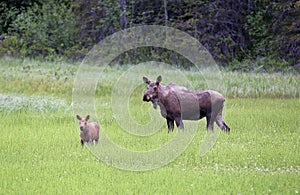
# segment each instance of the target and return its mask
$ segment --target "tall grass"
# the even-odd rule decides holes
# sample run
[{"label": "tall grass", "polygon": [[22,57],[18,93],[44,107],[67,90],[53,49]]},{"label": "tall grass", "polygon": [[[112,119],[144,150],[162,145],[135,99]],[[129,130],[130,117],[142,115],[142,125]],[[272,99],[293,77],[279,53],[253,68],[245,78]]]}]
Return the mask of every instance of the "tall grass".
[{"label": "tall grass", "polygon": [[[47,95],[51,94],[69,99],[71,99],[74,81],[79,64],[77,63],[72,64],[64,62],[46,62],[42,61],[25,59],[25,60],[10,59],[6,60],[2,59],[0,61],[0,93],[9,94],[25,94],[29,95],[36,94]],[[265,73],[246,73],[222,71],[222,83],[226,88],[224,93],[227,97],[238,98],[300,98],[300,76],[296,73],[275,73],[271,74]],[[117,66],[111,66],[106,68],[101,76],[101,82],[98,83],[96,92],[97,96],[102,96],[111,95],[113,86],[118,80],[122,74],[132,68],[132,66]],[[163,77],[163,82],[171,81],[173,82],[180,77],[179,72],[187,76],[190,82],[198,89],[206,89],[207,87],[203,74],[210,74],[209,78],[214,76],[214,72],[203,70],[193,70],[189,71],[182,69],[175,70],[171,70],[161,73]],[[178,84],[185,85],[180,79]],[[147,77],[147,71],[143,73]],[[142,84],[142,79],[140,79]]]},{"label": "tall grass", "polygon": [[1,70],[0,79],[0,93],[6,93],[25,94],[29,95],[36,94],[47,95],[51,94],[57,96],[70,97],[71,95],[74,78],[77,68],[77,66],[63,62],[46,62],[37,60],[23,59],[25,60],[13,59],[0,59],[0,72]]},{"label": "tall grass", "polygon": [[271,74],[265,73],[246,73],[228,72],[224,74],[224,78],[225,86],[227,86],[227,93],[226,91],[227,96],[235,98],[238,97],[248,98],[246,97],[257,98],[261,97],[270,98],[300,98],[300,79],[299,75],[287,74],[275,73]]}]

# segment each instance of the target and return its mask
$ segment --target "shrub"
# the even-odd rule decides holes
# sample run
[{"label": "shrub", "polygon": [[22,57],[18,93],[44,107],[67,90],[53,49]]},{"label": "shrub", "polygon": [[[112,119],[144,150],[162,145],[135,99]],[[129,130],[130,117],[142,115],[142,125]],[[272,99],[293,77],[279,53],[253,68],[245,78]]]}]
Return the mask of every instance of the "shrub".
[{"label": "shrub", "polygon": [[1,36],[0,49],[0,57],[2,57],[6,55],[11,56],[16,56],[20,50],[21,48],[21,44],[19,40],[16,36],[10,36],[12,37],[6,36],[8,37],[3,36],[2,38]]},{"label": "shrub", "polygon": [[22,47],[20,51],[24,56],[41,55],[45,56],[54,55],[63,55],[67,49],[73,47],[75,44],[75,37],[76,33],[75,26],[75,18],[73,14],[67,5],[58,3],[54,1],[50,1],[41,5],[35,4],[26,11],[21,13],[12,24],[11,33],[18,37],[20,40]]}]

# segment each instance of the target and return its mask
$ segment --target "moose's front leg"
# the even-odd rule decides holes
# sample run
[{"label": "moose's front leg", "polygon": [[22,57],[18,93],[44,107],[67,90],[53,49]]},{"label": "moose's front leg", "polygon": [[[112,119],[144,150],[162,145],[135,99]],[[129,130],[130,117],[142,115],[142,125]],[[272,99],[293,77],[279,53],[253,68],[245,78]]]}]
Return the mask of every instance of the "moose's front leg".
[{"label": "moose's front leg", "polygon": [[168,132],[169,134],[169,132],[174,130],[174,120],[173,120],[169,118],[167,118]]}]

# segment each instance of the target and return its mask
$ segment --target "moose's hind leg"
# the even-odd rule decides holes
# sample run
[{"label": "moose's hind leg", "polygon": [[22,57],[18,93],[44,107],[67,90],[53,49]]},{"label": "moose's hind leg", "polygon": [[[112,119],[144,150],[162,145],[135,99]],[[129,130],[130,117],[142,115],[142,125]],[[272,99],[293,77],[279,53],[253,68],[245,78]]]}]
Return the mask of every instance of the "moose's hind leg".
[{"label": "moose's hind leg", "polygon": [[223,120],[223,126],[224,124],[225,128],[224,130],[229,133],[230,133],[230,128]]},{"label": "moose's hind leg", "polygon": [[181,117],[176,117],[175,119],[176,125],[180,131],[183,131],[184,129],[184,127]]},{"label": "moose's hind leg", "polygon": [[221,129],[229,133],[230,132],[230,128],[229,127],[225,122],[222,117],[222,109],[218,114],[216,120],[217,125],[221,128],[219,129]]}]

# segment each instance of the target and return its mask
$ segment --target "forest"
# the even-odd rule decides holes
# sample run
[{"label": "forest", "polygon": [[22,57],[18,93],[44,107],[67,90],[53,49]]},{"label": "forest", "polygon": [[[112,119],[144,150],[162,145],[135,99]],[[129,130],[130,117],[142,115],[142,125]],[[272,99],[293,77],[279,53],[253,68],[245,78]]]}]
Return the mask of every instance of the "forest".
[{"label": "forest", "polygon": [[[190,0],[66,0],[7,0],[0,2],[0,57],[9,56],[20,58],[29,57],[42,57],[46,59],[53,59],[60,58],[74,60],[81,60],[93,46],[106,37],[122,30],[142,25],[161,25],[175,28],[185,32],[198,40],[210,53],[219,65],[234,70],[249,71],[254,70],[267,71],[300,70],[300,0],[229,0],[225,1],[219,0],[202,0],[198,1]],[[120,56],[116,61],[121,64],[132,64],[151,59],[159,60],[161,56],[171,55],[171,51],[162,48],[146,47],[130,51]],[[186,60],[179,57],[169,63],[188,66]]]}]

